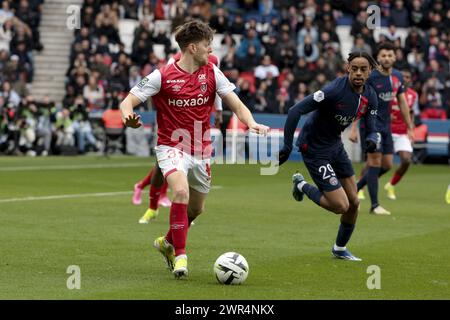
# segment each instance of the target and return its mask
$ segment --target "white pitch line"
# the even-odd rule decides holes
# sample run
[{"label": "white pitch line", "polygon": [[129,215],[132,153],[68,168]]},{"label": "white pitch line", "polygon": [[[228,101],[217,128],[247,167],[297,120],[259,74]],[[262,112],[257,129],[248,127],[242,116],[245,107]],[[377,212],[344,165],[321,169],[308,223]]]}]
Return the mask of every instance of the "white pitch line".
[{"label": "white pitch line", "polygon": [[102,197],[109,196],[122,195],[131,194],[134,192],[130,191],[124,191],[120,192],[98,193],[75,194],[46,196],[30,197],[18,198],[0,199],[0,203],[13,202],[29,201],[44,200],[49,200],[66,199],[71,198],[94,197]]},{"label": "white pitch line", "polygon": [[[103,197],[121,195],[128,195],[134,193],[131,191],[121,191],[120,192],[116,192],[94,193],[76,194],[58,195],[44,196],[28,197],[18,198],[0,199],[0,203],[20,202],[27,201],[49,200],[68,199],[72,198],[95,197]],[[211,189],[221,189],[223,186],[212,186]]]},{"label": "white pitch line", "polygon": [[138,167],[151,167],[155,164],[152,162],[147,163],[129,163],[107,164],[99,164],[77,165],[64,165],[42,166],[24,166],[8,167],[4,167],[0,168],[0,171],[22,171],[45,170],[63,170],[86,169],[92,169],[115,168]]}]

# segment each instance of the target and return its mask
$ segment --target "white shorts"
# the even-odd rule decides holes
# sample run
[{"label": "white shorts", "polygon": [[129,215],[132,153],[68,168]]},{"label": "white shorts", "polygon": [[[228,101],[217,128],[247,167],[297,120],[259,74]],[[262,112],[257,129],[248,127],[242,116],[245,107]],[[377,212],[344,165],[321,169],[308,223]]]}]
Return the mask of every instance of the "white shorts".
[{"label": "white shorts", "polygon": [[193,156],[173,147],[163,145],[155,146],[155,148],[158,164],[165,178],[172,173],[176,171],[181,171],[185,173],[188,179],[189,186],[195,190],[202,193],[208,193],[211,186],[211,180],[210,159],[195,159]]},{"label": "white shorts", "polygon": [[412,153],[413,151],[413,149],[410,141],[407,134],[392,134],[393,141],[394,145],[394,152],[397,153],[400,151],[404,151]]}]

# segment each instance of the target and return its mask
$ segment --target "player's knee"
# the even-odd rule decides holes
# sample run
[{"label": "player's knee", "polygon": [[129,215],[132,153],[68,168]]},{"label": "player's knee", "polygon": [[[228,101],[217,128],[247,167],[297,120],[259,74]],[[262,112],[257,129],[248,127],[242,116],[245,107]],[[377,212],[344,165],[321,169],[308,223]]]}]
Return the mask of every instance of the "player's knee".
[{"label": "player's knee", "polygon": [[356,197],[355,198],[349,199],[349,208],[352,209],[356,209],[358,208],[360,204],[360,200]]},{"label": "player's knee", "polygon": [[343,201],[343,202],[336,203],[334,207],[334,213],[339,214],[344,214],[348,211],[350,206],[348,201],[346,202]]},{"label": "player's knee", "polygon": [[189,192],[188,188],[182,187],[178,187],[173,189],[173,202],[182,203],[187,203],[189,200]]},{"label": "player's knee", "polygon": [[402,157],[401,160],[401,164],[405,166],[409,166],[410,165],[412,161],[411,156],[404,156],[406,157]]}]

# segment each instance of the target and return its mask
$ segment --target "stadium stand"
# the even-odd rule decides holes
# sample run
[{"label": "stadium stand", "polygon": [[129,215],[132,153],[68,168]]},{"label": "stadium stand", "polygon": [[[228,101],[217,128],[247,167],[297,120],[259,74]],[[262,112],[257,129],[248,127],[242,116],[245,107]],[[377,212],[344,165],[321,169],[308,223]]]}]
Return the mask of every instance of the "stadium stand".
[{"label": "stadium stand", "polygon": [[[101,113],[120,101],[131,87],[156,68],[164,64],[177,49],[172,32],[177,25],[194,18],[209,21],[219,32],[215,35],[212,45],[215,54],[220,57],[222,70],[237,87],[236,93],[247,102],[253,112],[282,116],[289,107],[336,76],[345,74],[344,59],[356,47],[375,53],[377,42],[390,40],[398,47],[396,68],[412,69],[414,88],[420,95],[420,111],[425,123],[434,119],[442,119],[439,126],[430,125],[429,146],[434,142],[444,144],[448,138],[450,93],[450,4],[446,1],[370,1],[381,8],[381,27],[372,31],[366,27],[368,1],[340,2],[322,0],[284,1],[192,0],[188,1],[154,0],[75,0],[31,0],[11,1],[3,0],[0,12],[0,68],[2,91],[0,98],[1,122],[0,152],[7,154],[57,154],[59,149],[56,137],[62,122],[74,139],[67,141],[77,147],[80,153],[101,149],[100,141],[104,141],[104,133],[100,125]],[[86,118],[90,125],[88,132],[96,138],[94,143],[80,143],[76,129],[81,118]],[[279,71],[279,76],[255,77],[255,69],[264,66],[263,58],[266,54]],[[80,5],[80,29],[67,30],[68,5]],[[48,138],[38,138],[38,121],[45,122],[43,132],[52,131],[51,145],[47,149]],[[152,111],[151,103],[140,106],[140,112]],[[440,144],[435,150],[439,153],[442,149]]]}]

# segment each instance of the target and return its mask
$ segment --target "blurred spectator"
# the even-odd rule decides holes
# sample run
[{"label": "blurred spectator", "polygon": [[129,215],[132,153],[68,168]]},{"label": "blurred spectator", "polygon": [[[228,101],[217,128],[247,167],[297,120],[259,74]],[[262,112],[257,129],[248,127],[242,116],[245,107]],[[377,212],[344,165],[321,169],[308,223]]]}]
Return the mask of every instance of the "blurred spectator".
[{"label": "blurred spectator", "polygon": [[255,100],[255,96],[250,90],[250,81],[247,79],[239,78],[238,83],[237,82],[239,89],[238,95],[241,100],[250,110],[250,111],[254,111]]},{"label": "blurred spectator", "polygon": [[301,57],[297,60],[297,62],[293,70],[293,72],[295,76],[295,83],[299,83],[300,82],[304,83],[308,83],[312,81],[313,77],[313,74],[309,68],[306,62],[305,58]]},{"label": "blurred spectator", "polygon": [[127,19],[131,19],[138,20],[138,5],[136,1],[134,0],[122,0],[122,4],[124,11],[124,18]]},{"label": "blurred spectator", "polygon": [[310,41],[310,43],[316,44],[319,40],[319,36],[317,28],[313,25],[313,21],[311,17],[306,17],[305,19],[304,26],[299,30],[297,40],[298,46],[302,46],[305,42],[306,41],[305,37],[309,37]]},{"label": "blurred spectator", "polygon": [[236,55],[239,58],[245,58],[246,55],[249,51],[249,47],[253,47],[255,52],[255,56],[256,56],[258,60],[261,54],[261,46],[262,48],[261,42],[258,37],[257,33],[255,29],[249,29],[246,34],[246,35],[242,40],[237,50]]},{"label": "blurred spectator", "polygon": [[91,76],[89,79],[88,83],[84,86],[83,91],[83,98],[87,100],[88,105],[87,106],[90,111],[92,110],[101,109],[104,107],[104,91],[103,87],[99,85],[97,77]]},{"label": "blurred spectator", "polygon": [[404,1],[402,0],[395,0],[393,9],[391,7],[390,14],[390,23],[395,25],[397,27],[401,28],[405,28],[409,27],[410,23],[409,17],[409,13],[407,9],[404,5]]},{"label": "blurred spectator", "polygon": [[226,10],[222,7],[218,7],[216,13],[211,18],[210,23],[210,27],[214,29],[217,33],[222,34],[229,30],[229,25],[228,16]]},{"label": "blurred spectator", "polygon": [[252,45],[251,45],[247,47],[247,54],[242,57],[238,57],[237,62],[237,66],[240,71],[251,71],[253,72],[255,67],[259,64],[260,60],[260,56],[257,53],[257,49]]},{"label": "blurred spectator", "polygon": [[245,32],[245,23],[241,14],[236,14],[229,28],[230,33],[235,34],[243,35]]},{"label": "blurred spectator", "polygon": [[384,32],[383,35],[386,39],[388,41],[395,42],[396,40],[401,39],[401,35],[394,24],[390,24],[387,32]]},{"label": "blurred spectator", "polygon": [[306,35],[304,39],[304,40],[303,44],[299,44],[297,48],[297,53],[299,57],[304,58],[305,58],[306,62],[311,63],[313,63],[318,59],[319,55],[319,51],[317,45],[313,43],[311,36],[307,35]]},{"label": "blurred spectator", "polygon": [[21,98],[20,97],[14,89],[12,89],[10,82],[6,81],[4,81],[1,88],[0,96],[4,99],[4,103],[7,105],[11,105],[15,108],[17,108],[21,102]]},{"label": "blurred spectator", "polygon": [[275,78],[279,76],[279,70],[277,66],[272,63],[271,58],[269,55],[264,55],[262,59],[261,64],[256,67],[254,73],[256,78],[262,80],[266,79],[269,73]]},{"label": "blurred spectator", "polygon": [[369,53],[371,56],[372,54],[372,48],[367,44],[362,36],[363,35],[359,35],[355,38],[354,45],[351,51],[353,52],[357,51],[361,51]]}]

